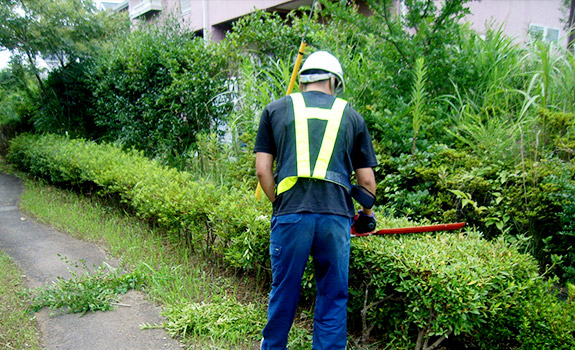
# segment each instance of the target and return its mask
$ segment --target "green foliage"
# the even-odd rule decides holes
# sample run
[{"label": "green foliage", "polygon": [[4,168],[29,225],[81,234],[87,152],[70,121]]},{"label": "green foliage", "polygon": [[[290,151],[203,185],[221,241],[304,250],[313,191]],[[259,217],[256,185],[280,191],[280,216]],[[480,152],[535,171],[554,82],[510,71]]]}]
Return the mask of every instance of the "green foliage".
[{"label": "green foliage", "polygon": [[93,49],[111,38],[119,32],[128,29],[128,23],[122,15],[117,13],[97,11],[93,2],[82,0],[32,1],[25,0],[3,0],[0,15],[4,24],[0,33],[0,45],[12,51],[16,50],[23,53],[31,54],[32,58],[38,53],[46,56],[53,55],[62,59],[67,56],[70,60],[89,54]]},{"label": "green foliage", "polygon": [[18,89],[18,78],[13,69],[5,68],[0,71],[0,125],[5,125],[19,121],[20,117],[18,111],[25,100],[25,93],[20,89]]},{"label": "green foliage", "polygon": [[[260,248],[266,241],[262,228],[266,223],[255,219],[262,215],[269,215],[264,202],[257,202],[249,194],[251,190],[240,186],[236,187],[237,193],[224,187],[219,187],[207,181],[194,181],[194,177],[189,173],[162,166],[158,162],[150,160],[137,151],[124,152],[118,147],[108,144],[99,145],[81,140],[73,140],[52,135],[42,136],[23,136],[13,139],[11,143],[11,150],[7,158],[19,167],[38,177],[44,178],[53,183],[65,186],[72,186],[89,191],[97,191],[102,195],[116,195],[133,209],[139,217],[159,225],[163,228],[175,239],[183,239],[194,247],[228,256],[231,261],[237,261],[237,252],[241,252],[242,268],[258,268],[265,261],[252,259],[253,254],[244,254],[246,247],[238,236],[250,229],[262,240],[255,245]],[[248,216],[246,210],[251,210],[254,216]],[[257,253],[256,257],[261,258],[264,253]]]},{"label": "green foliage", "polygon": [[243,338],[248,344],[261,339],[261,330],[265,326],[266,316],[264,310],[252,304],[245,305],[235,300],[224,298],[216,299],[208,303],[193,303],[182,305],[169,306],[162,314],[167,318],[165,328],[170,335],[182,337],[186,339],[196,339],[218,341],[231,341]]},{"label": "green foliage", "polygon": [[562,173],[549,175],[543,181],[556,190],[545,193],[545,197],[559,209],[554,213],[557,217],[557,220],[560,224],[561,229],[554,234],[550,234],[542,238],[543,244],[543,250],[545,253],[547,263],[552,259],[556,259],[556,271],[553,271],[564,280],[571,281],[575,281],[575,253],[574,249],[575,245],[575,185],[573,181],[573,175],[566,171]]},{"label": "green foliage", "polygon": [[223,47],[220,51],[226,55],[230,75],[236,77],[233,81],[235,89],[234,94],[235,103],[233,111],[227,120],[228,129],[232,137],[232,154],[237,163],[233,165],[236,180],[255,179],[253,167],[254,163],[251,155],[260,114],[267,103],[285,95],[303,31],[302,26],[305,22],[306,18],[298,18],[293,12],[284,18],[277,14],[261,11],[257,11],[250,15],[243,17],[234,23],[231,31],[219,45]]},{"label": "green foliage", "polygon": [[573,159],[573,153],[575,149],[575,113],[563,112],[540,108],[537,113],[538,123],[544,132],[541,142],[549,147],[552,147],[561,159],[569,160]]},{"label": "green foliage", "polygon": [[294,21],[298,22],[303,20],[296,17],[294,13],[290,13],[286,18],[282,19],[279,14],[262,11],[257,11],[252,14],[241,18],[233,24],[232,30],[226,38],[226,41],[231,44],[233,48],[237,49],[255,56],[262,60],[269,56],[271,63],[279,58],[284,58],[296,49],[301,39],[301,35],[292,27],[289,24]]},{"label": "green foliage", "polygon": [[195,140],[195,135],[200,132],[216,132],[229,105],[224,95],[228,90],[224,68],[225,62],[216,45],[207,45],[199,38],[191,38],[179,32],[176,25],[160,29],[138,30],[113,48],[97,62],[91,80],[95,102],[94,115],[96,125],[103,129],[103,140],[116,142],[128,148],[135,147],[151,156],[174,155],[179,156],[188,151]]},{"label": "green foliage", "polygon": [[530,66],[532,83],[541,99],[540,104],[542,108],[554,107],[563,110],[571,110],[575,105],[575,100],[572,94],[574,90],[570,85],[574,82],[573,74],[575,66],[573,60],[573,53],[550,44],[537,41],[526,54],[524,59]]},{"label": "green foliage", "polygon": [[[437,235],[418,240],[400,240],[406,248],[394,248],[404,265],[386,255],[391,271],[379,272],[380,253],[361,247],[355,254],[359,282],[351,308],[356,327],[362,318],[364,335],[375,334],[396,349],[429,346],[449,334],[485,348],[549,348],[572,345],[572,318],[557,326],[555,313],[572,312],[572,300],[560,301],[550,285],[556,280],[545,281],[536,275],[533,261],[502,241],[501,236],[522,243],[521,248],[536,257],[540,266],[561,277],[561,284],[574,278],[573,226],[574,216],[573,124],[575,61],[572,53],[539,43],[520,48],[497,27],[481,38],[456,21],[467,13],[464,0],[446,2],[443,7],[432,1],[405,1],[406,13],[395,13],[390,1],[366,1],[374,16],[364,17],[365,8],[348,1],[323,1],[322,20],[312,19],[306,53],[320,49],[332,51],[341,60],[347,81],[344,96],[365,118],[372,134],[380,166],[376,168],[379,216],[403,216],[418,223],[464,221],[484,234],[488,242],[473,235],[455,240],[468,249],[468,257]],[[56,137],[15,139],[9,159],[36,175],[64,185],[117,196],[143,218],[163,227],[173,240],[183,240],[193,248],[219,256],[234,268],[252,270],[269,278],[268,245],[269,206],[252,200],[254,184],[252,148],[262,106],[284,94],[306,19],[260,12],[235,22],[233,30],[221,44],[209,45],[188,38],[177,30],[138,31],[99,58],[90,76],[97,103],[92,108],[104,140],[145,151],[121,152],[117,147]],[[72,88],[59,85],[68,75],[65,68],[50,78],[57,92],[57,112],[68,107],[66,95],[82,96],[82,84]],[[167,160],[195,174],[180,173],[145,159],[144,154]],[[221,144],[218,127],[225,124],[231,134],[231,145]],[[229,115],[224,95],[230,85],[235,107]],[[311,299],[313,273],[306,272],[306,297]],[[381,283],[367,277],[362,261],[369,273],[385,274]],[[454,264],[449,254],[477,265]],[[413,262],[418,259],[434,268],[427,271]],[[69,116],[79,126],[85,115]],[[69,134],[81,135],[79,127]],[[495,304],[499,295],[504,306]],[[514,327],[505,326],[508,318]],[[437,261],[450,261],[444,266]]]},{"label": "green foliage", "polygon": [[[350,320],[352,326],[361,331],[366,341],[372,335],[400,349],[438,345],[448,336],[453,335],[480,344],[530,344],[545,339],[548,344],[572,343],[573,320],[556,313],[558,309],[573,315],[573,299],[561,301],[548,291],[554,280],[548,283],[537,273],[538,267],[531,255],[518,252],[525,245],[520,239],[513,244],[506,243],[503,237],[488,242],[472,230],[465,234],[357,238],[352,243]],[[194,181],[189,174],[159,165],[135,151],[125,152],[113,146],[47,135],[43,136],[20,136],[12,141],[8,159],[32,174],[61,184],[96,190],[101,194],[116,194],[142,218],[153,221],[168,232],[171,239],[185,242],[190,247],[219,257],[238,270],[251,270],[263,276],[269,272],[268,255],[269,206],[254,200],[251,187],[220,187],[208,182]],[[181,309],[173,309],[173,331],[191,335],[214,331],[206,328],[204,319],[221,319],[223,324],[244,317],[253,321],[253,311],[249,306],[223,303],[191,304],[185,313]],[[451,192],[461,203],[461,210],[483,211],[477,198],[460,189]],[[383,219],[380,224],[386,227],[397,225],[414,225],[418,223]],[[490,185],[476,174],[467,180],[478,187]],[[443,155],[459,161],[466,158],[446,148]],[[253,335],[254,323],[241,323],[241,329]],[[417,167],[405,169],[406,174],[427,174]],[[513,324],[507,334],[500,323],[509,319]],[[306,342],[306,336],[298,333],[296,340]],[[498,182],[506,183],[500,174]],[[531,303],[537,307],[531,308],[526,303]],[[233,327],[224,327],[227,332]]]},{"label": "green foliage", "polygon": [[139,288],[143,282],[141,276],[135,273],[120,274],[117,268],[112,268],[109,264],[104,264],[91,273],[88,268],[84,263],[80,266],[80,270],[71,271],[72,277],[69,279],[59,277],[49,286],[36,289],[32,293],[32,298],[30,309],[33,311],[38,311],[44,307],[48,307],[54,310],[62,309],[67,312],[84,314],[89,311],[107,311],[113,309],[115,303],[118,303],[118,295],[127,293],[128,290]]},{"label": "green foliage", "polygon": [[1,0],[0,20],[3,24],[0,28],[0,46],[9,50],[18,52],[26,58],[28,67],[36,77],[39,88],[43,93],[44,87],[36,61],[37,54],[46,57],[51,56],[58,59],[63,66],[65,61],[72,62],[79,58],[90,56],[95,51],[117,35],[122,33],[128,29],[129,23],[124,14],[96,11],[94,2],[87,0]]},{"label": "green foliage", "polygon": [[411,93],[411,109],[413,133],[412,144],[412,155],[416,150],[416,142],[424,117],[425,117],[424,106],[427,94],[425,90],[426,75],[427,73],[424,63],[425,63],[423,58],[418,58],[415,63],[414,78],[414,84]]},{"label": "green foliage", "polygon": [[[387,142],[387,150],[394,155],[409,151],[412,147],[413,131],[407,123],[409,97],[412,89],[413,77],[417,58],[425,59],[427,73],[426,90],[432,97],[452,92],[452,81],[458,81],[462,74],[454,74],[458,69],[460,53],[459,48],[464,39],[471,35],[457,20],[465,15],[468,11],[464,6],[465,0],[447,2],[445,7],[429,1],[405,1],[407,14],[402,18],[396,10],[391,1],[366,1],[372,16],[363,16],[366,9],[362,11],[346,2],[322,2],[326,11],[334,17],[324,34],[312,34],[312,43],[333,52],[341,58],[346,76],[350,77],[348,86],[349,99],[372,127],[372,133],[376,139]],[[425,132],[440,137],[439,129],[444,122],[434,116],[439,112],[432,110],[427,111],[433,122]],[[420,143],[425,145],[427,137],[419,136]]]},{"label": "green foliage", "polygon": [[[522,346],[544,339],[568,348],[575,343],[572,333],[575,322],[571,316],[564,320],[561,315],[572,313],[575,307],[572,300],[560,301],[548,290],[552,284],[546,282],[539,276],[536,262],[532,257],[519,253],[516,246],[507,244],[502,238],[488,242],[472,231],[468,231],[466,235],[444,234],[413,237],[374,237],[352,241],[351,301],[352,309],[362,311],[355,316],[363,318],[363,335],[365,339],[376,333],[396,349],[434,349],[447,337],[463,335],[470,337],[491,349],[503,342],[513,342],[520,337]],[[559,315],[551,316],[560,306],[564,309]],[[533,312],[539,308],[546,310],[541,313]],[[507,317],[514,314],[518,317]]]},{"label": "green foliage", "polygon": [[[229,349],[243,349],[258,346],[261,339],[261,332],[266,322],[265,310],[252,303],[244,304],[234,299],[228,298],[215,298],[211,302],[191,303],[169,306],[163,313],[167,320],[163,326],[170,335],[181,337],[185,340],[190,340],[196,345],[211,344]],[[288,342],[289,349],[306,349],[310,347],[310,333],[296,325],[290,331]],[[237,339],[242,339],[241,343],[237,343]]]},{"label": "green foliage", "polygon": [[73,62],[52,71],[45,81],[45,92],[36,114],[31,118],[36,132],[43,133],[67,134],[73,137],[87,137],[96,139],[100,136],[91,114],[94,102],[92,92],[90,87],[89,72],[94,63],[88,59],[81,62]]},{"label": "green foliage", "polygon": [[31,77],[18,60],[13,59],[10,66],[0,71],[0,154],[5,154],[8,148],[8,141],[18,133],[30,130],[30,121],[34,108],[34,104],[33,91],[28,88]]}]

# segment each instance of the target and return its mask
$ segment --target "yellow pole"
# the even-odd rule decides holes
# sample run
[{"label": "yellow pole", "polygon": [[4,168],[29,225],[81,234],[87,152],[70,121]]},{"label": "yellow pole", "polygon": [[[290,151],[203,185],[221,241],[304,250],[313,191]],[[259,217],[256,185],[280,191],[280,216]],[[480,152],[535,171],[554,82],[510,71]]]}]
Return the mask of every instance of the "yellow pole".
[{"label": "yellow pole", "polygon": [[[299,48],[298,53],[294,67],[291,76],[286,93],[286,95],[290,95],[296,83],[298,73],[300,68],[303,57],[304,52],[307,45],[305,41],[302,41]],[[256,199],[259,200],[261,199],[261,192],[262,190],[261,185],[258,180],[258,183],[255,194]]]},{"label": "yellow pole", "polygon": [[303,56],[306,46],[307,45],[305,41],[302,41],[299,48],[298,53],[294,67],[289,84],[287,90],[286,95],[290,95],[292,91],[296,81],[298,72],[302,62]]}]

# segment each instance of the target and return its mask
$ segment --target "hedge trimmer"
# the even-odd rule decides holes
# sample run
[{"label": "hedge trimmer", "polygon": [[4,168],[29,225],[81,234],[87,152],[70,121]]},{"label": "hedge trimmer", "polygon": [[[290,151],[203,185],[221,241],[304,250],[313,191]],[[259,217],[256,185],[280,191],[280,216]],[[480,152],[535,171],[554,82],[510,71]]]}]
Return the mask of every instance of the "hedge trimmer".
[{"label": "hedge trimmer", "polygon": [[372,235],[379,235],[400,234],[415,233],[428,232],[443,231],[456,230],[462,228],[467,224],[464,222],[460,222],[458,223],[453,223],[421,226],[383,229],[376,231],[364,233],[356,233],[354,228],[352,225],[351,232],[351,237],[360,237]]}]

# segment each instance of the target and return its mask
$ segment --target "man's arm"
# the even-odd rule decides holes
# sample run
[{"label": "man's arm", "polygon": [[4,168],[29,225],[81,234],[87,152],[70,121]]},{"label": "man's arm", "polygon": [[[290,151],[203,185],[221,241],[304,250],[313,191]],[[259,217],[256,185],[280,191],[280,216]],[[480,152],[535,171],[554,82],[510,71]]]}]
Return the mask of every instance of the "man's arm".
[{"label": "man's arm", "polygon": [[[373,194],[375,195],[376,191],[376,185],[374,172],[372,168],[368,167],[369,168],[361,168],[355,169],[356,176],[358,185],[363,186]],[[371,215],[374,211],[372,209],[362,208],[363,212],[367,215]]]},{"label": "man's arm", "polygon": [[263,191],[271,202],[275,202],[275,180],[273,174],[273,164],[274,156],[271,154],[263,152],[256,152],[256,170],[257,176]]}]

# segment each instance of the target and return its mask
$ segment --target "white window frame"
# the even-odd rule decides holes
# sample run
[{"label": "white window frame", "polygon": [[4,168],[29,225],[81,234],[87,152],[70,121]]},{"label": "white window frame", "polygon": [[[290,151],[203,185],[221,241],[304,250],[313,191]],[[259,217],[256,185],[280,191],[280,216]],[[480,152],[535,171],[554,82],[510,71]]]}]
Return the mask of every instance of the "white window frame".
[{"label": "white window frame", "polygon": [[182,15],[185,15],[191,12],[192,10],[192,3],[191,5],[192,0],[180,0],[181,11]]},{"label": "white window frame", "polygon": [[[535,40],[534,36],[532,34],[532,30],[535,28],[539,29],[537,30],[542,30],[542,35],[540,40],[547,42],[551,42],[558,43],[560,39],[561,31],[559,28],[550,27],[543,25],[535,23],[530,23],[529,26],[528,33],[531,40]],[[549,38],[550,31],[556,31],[557,35],[556,34],[556,38],[552,39]]]}]

